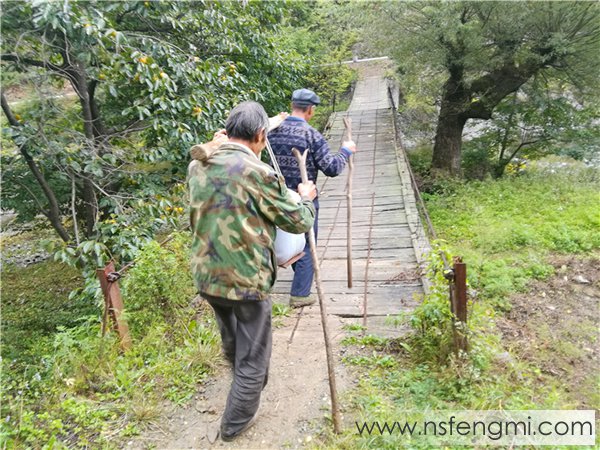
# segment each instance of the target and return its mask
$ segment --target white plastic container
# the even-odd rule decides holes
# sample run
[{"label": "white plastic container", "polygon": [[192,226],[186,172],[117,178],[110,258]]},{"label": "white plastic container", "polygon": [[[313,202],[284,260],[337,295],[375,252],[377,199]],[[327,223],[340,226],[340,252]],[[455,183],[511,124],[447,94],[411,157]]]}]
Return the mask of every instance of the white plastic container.
[{"label": "white plastic container", "polygon": [[[281,266],[299,254],[302,253],[306,244],[305,233],[297,234],[292,234],[277,228],[275,243],[275,249],[277,264]],[[300,195],[296,192],[289,189],[290,195],[298,202],[302,201]]]}]

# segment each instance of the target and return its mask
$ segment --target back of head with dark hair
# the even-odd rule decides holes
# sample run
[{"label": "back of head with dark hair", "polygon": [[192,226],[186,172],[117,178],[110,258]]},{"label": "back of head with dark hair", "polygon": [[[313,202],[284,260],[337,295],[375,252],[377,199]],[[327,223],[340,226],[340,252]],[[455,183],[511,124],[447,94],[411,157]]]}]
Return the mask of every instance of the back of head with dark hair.
[{"label": "back of head with dark hair", "polygon": [[301,111],[304,113],[308,112],[309,110],[313,105],[297,104],[299,103],[292,102],[292,109]]},{"label": "back of head with dark hair", "polygon": [[268,116],[262,105],[253,101],[245,101],[236,106],[231,112],[226,122],[225,126],[228,137],[249,141],[253,141],[258,133],[263,129],[267,130],[269,123]]}]

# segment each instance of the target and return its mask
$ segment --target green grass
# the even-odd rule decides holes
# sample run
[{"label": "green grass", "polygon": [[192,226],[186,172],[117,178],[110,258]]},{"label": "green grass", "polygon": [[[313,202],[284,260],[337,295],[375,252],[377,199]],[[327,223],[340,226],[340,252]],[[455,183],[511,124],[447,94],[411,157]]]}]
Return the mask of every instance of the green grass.
[{"label": "green grass", "polygon": [[35,364],[40,355],[51,351],[53,337],[59,327],[72,327],[78,325],[78,318],[99,313],[99,309],[82,301],[68,299],[69,292],[81,285],[82,279],[77,270],[58,262],[47,261],[24,268],[20,268],[13,265],[7,266],[2,270],[2,358],[7,361],[13,361],[23,367],[29,364]]},{"label": "green grass", "polygon": [[[600,179],[597,172],[583,170],[576,173],[553,174],[533,172],[523,176],[469,183],[448,183],[438,194],[426,195],[427,206],[438,236],[445,241],[444,246],[451,254],[463,256],[468,268],[469,286],[476,291],[477,300],[470,305],[469,340],[471,347],[468,355],[458,356],[448,352],[444,347],[449,330],[447,318],[447,286],[437,280],[432,294],[410,315],[397,318],[397,323],[412,323],[415,332],[398,340],[384,341],[367,336],[356,336],[354,328],[346,327],[347,336],[342,343],[349,348],[344,361],[352,367],[359,384],[345,399],[351,406],[350,416],[356,421],[394,421],[406,416],[405,412],[453,409],[567,409],[576,407],[560,379],[544,376],[536,365],[509,355],[495,323],[510,306],[510,295],[527,289],[531,280],[542,280],[552,275],[554,270],[550,260],[554,254],[595,254],[600,246]],[[343,434],[326,436],[322,444],[325,448],[375,448],[394,449],[404,445],[413,448],[432,448],[424,441],[412,441],[403,436],[359,435],[352,421]],[[556,351],[576,356],[581,352],[574,342],[563,342]]]},{"label": "green grass", "polygon": [[426,195],[427,208],[439,237],[447,241],[452,252],[463,256],[468,265],[470,284],[486,298],[501,300],[511,293],[523,290],[530,279],[543,279],[554,272],[547,258],[550,253],[584,254],[600,247],[600,181],[597,173],[582,171],[575,174],[555,175],[544,173],[533,173],[523,176],[456,185],[449,195]]},{"label": "green grass", "polygon": [[272,306],[272,316],[275,318],[285,317],[289,317],[291,313],[292,309],[288,305],[279,303],[273,303]]},{"label": "green grass", "polygon": [[103,338],[100,332],[100,310],[95,303],[76,296],[69,301],[69,291],[81,286],[82,281],[75,270],[58,263],[46,262],[23,269],[6,266],[2,274],[3,313],[2,356],[2,418],[0,434],[0,448],[40,448],[51,443],[57,447],[122,448],[124,439],[140,433],[147,422],[158,417],[165,400],[181,405],[191,399],[199,383],[203,382],[220,359],[220,339],[213,317],[201,304],[199,311],[191,303],[195,291],[189,269],[189,235],[181,232],[163,248],[156,243],[148,245],[120,283],[133,342],[132,350],[121,352],[116,334],[110,332]]},{"label": "green grass", "polygon": [[596,232],[600,226],[600,216],[594,205],[600,206],[599,182],[591,179],[577,180],[569,176],[558,176],[550,177],[539,174],[532,174],[528,176],[463,184],[449,197],[429,196],[427,206],[431,217],[440,237],[451,242],[453,247],[464,247],[476,249],[483,255],[516,251],[520,252],[546,250],[567,253],[579,253],[600,247],[600,235]]},{"label": "green grass", "polygon": [[274,302],[272,305],[272,328],[281,328],[284,324],[284,318],[291,316],[292,309],[289,305]]}]

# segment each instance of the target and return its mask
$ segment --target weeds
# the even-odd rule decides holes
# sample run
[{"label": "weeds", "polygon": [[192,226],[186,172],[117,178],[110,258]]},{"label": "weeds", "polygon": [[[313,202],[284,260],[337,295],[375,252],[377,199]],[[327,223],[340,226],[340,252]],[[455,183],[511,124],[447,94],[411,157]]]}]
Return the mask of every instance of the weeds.
[{"label": "weeds", "polygon": [[357,323],[350,323],[352,324],[347,324],[343,326],[343,329],[347,331],[354,331],[361,332],[365,330],[366,328],[363,326]]},{"label": "weeds", "polygon": [[[202,382],[220,359],[219,333],[212,317],[200,313],[190,304],[195,292],[188,268],[187,234],[179,234],[163,248],[155,244],[148,245],[121,283],[127,318],[134,341],[132,349],[125,353],[120,352],[118,340],[112,332],[100,337],[99,309],[92,305],[86,317],[77,319],[82,311],[76,303],[67,303],[68,290],[62,288],[60,295],[47,289],[50,283],[40,279],[40,272],[50,275],[59,267],[66,272],[72,270],[52,261],[28,268],[35,279],[42,282],[18,291],[32,293],[22,304],[34,311],[31,315],[19,314],[19,297],[4,299],[4,321],[7,315],[15,320],[7,329],[24,330],[34,317],[52,318],[55,322],[48,328],[30,327],[31,339],[24,341],[16,331],[3,335],[2,431],[1,440],[8,447],[38,447],[49,442],[57,446],[119,448],[119,439],[139,434],[145,423],[159,416],[161,400],[167,399],[177,404],[186,403],[196,391],[197,384]],[[59,315],[35,315],[35,311],[46,305],[63,305]],[[15,285],[28,280],[12,279],[10,267],[3,274],[4,281]],[[25,347],[28,360],[6,358],[21,352]],[[27,268],[19,274],[29,274]]]},{"label": "weeds", "polygon": [[289,317],[290,313],[291,313],[291,309],[288,305],[280,303],[273,303],[272,308],[272,313],[273,317]]},{"label": "weeds", "polygon": [[386,345],[387,339],[383,338],[373,335],[367,335],[361,337],[355,336],[351,336],[347,337],[342,340],[342,345],[354,345],[363,346],[383,347]]},{"label": "weeds", "polygon": [[[451,352],[452,315],[449,310],[446,281],[442,278],[437,251],[430,255],[430,279],[434,282],[431,292],[410,315],[390,319],[390,323],[410,324],[413,332],[400,338],[383,343],[371,338],[356,336],[353,329],[346,327],[348,335],[343,341],[350,349],[344,361],[355,366],[359,385],[352,393],[351,402],[358,421],[394,422],[407,412],[452,409],[558,409],[571,407],[564,384],[557,378],[544,377],[540,368],[526,360],[520,360],[504,348],[501,335],[495,324],[502,314],[511,308],[511,295],[526,290],[532,280],[543,280],[555,273],[548,257],[557,252],[586,254],[600,247],[598,205],[600,201],[598,175],[586,170],[575,173],[533,173],[492,181],[463,183],[450,182],[425,198],[438,236],[443,237],[442,249],[449,254],[460,254],[468,265],[468,281],[470,293],[468,334],[470,347],[468,355]],[[429,448],[425,442],[408,440],[407,436],[359,435],[354,428],[339,436],[330,436],[326,443],[326,448],[397,448],[408,445],[412,448]],[[562,342],[555,351],[575,356],[582,353],[571,342]]]}]

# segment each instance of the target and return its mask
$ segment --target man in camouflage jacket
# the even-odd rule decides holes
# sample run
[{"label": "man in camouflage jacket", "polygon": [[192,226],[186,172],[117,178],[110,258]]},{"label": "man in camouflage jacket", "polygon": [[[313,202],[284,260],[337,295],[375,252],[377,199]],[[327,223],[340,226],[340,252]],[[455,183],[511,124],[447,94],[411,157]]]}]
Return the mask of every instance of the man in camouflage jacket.
[{"label": "man in camouflage jacket", "polygon": [[267,381],[271,347],[271,303],[269,293],[276,279],[276,259],[274,249],[276,227],[292,233],[305,233],[314,224],[315,210],[312,201],[317,194],[313,183],[300,184],[297,189],[303,200],[298,204],[290,195],[283,179],[269,166],[260,161],[259,156],[265,145],[268,126],[268,117],[262,106],[254,102],[244,102],[233,109],[226,123],[227,140],[215,150],[207,153],[191,163],[188,170],[188,180],[190,195],[190,216],[193,235],[192,252],[192,271],[199,292],[213,308],[220,330],[225,356],[234,366],[234,377],[221,424],[221,438],[227,441],[232,440],[252,425],[257,416],[261,392]]}]

